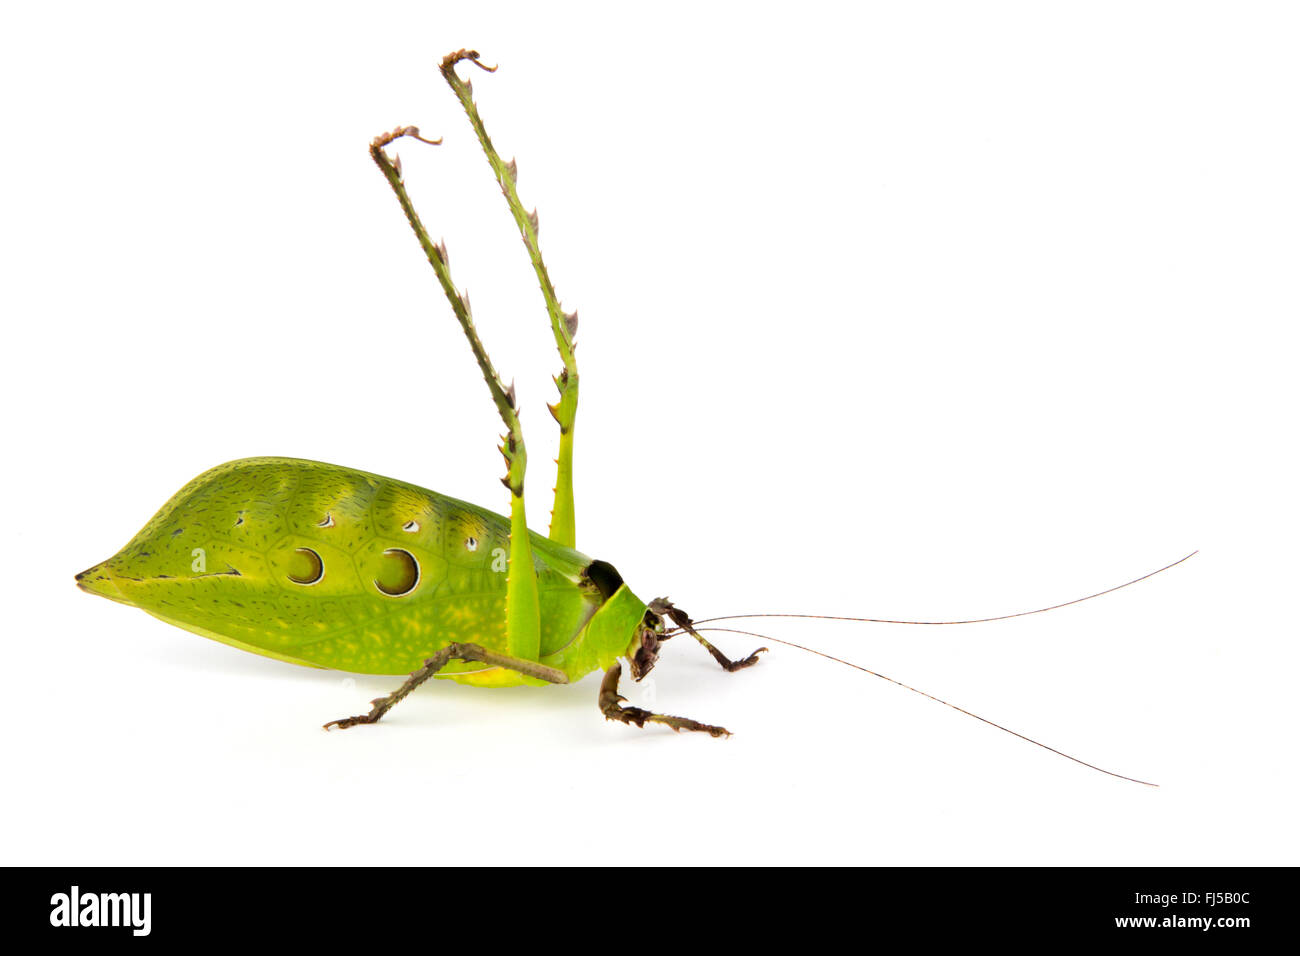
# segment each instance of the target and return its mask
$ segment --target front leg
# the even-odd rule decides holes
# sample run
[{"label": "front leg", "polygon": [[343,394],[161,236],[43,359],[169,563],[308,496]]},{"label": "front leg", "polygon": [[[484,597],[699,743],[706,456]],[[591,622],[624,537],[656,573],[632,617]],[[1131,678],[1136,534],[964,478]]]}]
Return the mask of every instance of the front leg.
[{"label": "front leg", "polygon": [[538,663],[494,652],[472,643],[452,643],[436,652],[393,693],[372,701],[372,709],[368,714],[333,720],[323,726],[327,730],[334,726],[344,729],[360,724],[375,723],[416,688],[433,676],[452,659],[480,662],[510,669],[527,676],[559,684],[568,683],[568,677],[562,671]]},{"label": "front leg", "polygon": [[756,664],[759,660],[758,655],[769,650],[765,647],[759,648],[743,659],[735,661],[731,660],[715,646],[696,631],[690,628],[689,632],[710,653],[720,666],[730,673],[737,671]]},{"label": "front leg", "polygon": [[621,664],[615,663],[607,672],[602,682],[599,698],[599,708],[607,720],[617,720],[643,728],[647,722],[664,724],[676,731],[684,730],[706,732],[715,737],[730,736],[730,732],[722,727],[709,725],[687,718],[653,713],[640,708],[621,706],[621,702],[627,700],[618,693],[618,685],[621,675]]},{"label": "front leg", "polygon": [[666,598],[657,598],[649,604],[649,609],[659,615],[668,617],[673,623],[696,639],[727,672],[732,673],[758,663],[758,654],[768,651],[766,646],[755,650],[746,658],[736,661],[731,660],[694,628],[692,620],[688,614],[674,605]]}]

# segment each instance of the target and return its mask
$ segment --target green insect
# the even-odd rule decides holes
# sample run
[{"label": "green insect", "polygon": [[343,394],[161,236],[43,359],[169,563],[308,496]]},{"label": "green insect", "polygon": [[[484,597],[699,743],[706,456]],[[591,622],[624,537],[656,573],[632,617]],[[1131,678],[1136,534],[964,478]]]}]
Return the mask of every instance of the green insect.
[{"label": "green insect", "polygon": [[483,687],[574,682],[597,669],[604,671],[598,706],[606,718],[643,727],[647,722],[723,737],[726,728],[627,706],[618,691],[623,659],[639,681],[655,666],[661,643],[682,633],[695,639],[728,672],[750,667],[766,647],[734,662],[708,641],[688,615],[664,598],[645,602],[633,593],[612,565],[576,551],[572,453],[580,381],[573,349],[578,317],[563,312],[539,250],[537,217],[526,212],[517,194],[515,164],[502,161],[488,136],[466,80],[455,72],[462,60],[486,70],[475,51],[461,50],[444,57],[440,70],[468,117],[530,255],[564,367],[555,379],[560,398],[549,408],[560,429],[556,488],[548,536],[529,531],[524,494],[527,455],[513,387],[505,387],[476,332],[468,301],[452,281],[446,247],[432,242],[408,196],[399,163],[384,150],[400,137],[424,140],[415,127],[402,127],[374,139],[369,152],[395,194],[467,339],[506,429],[502,444],[510,506],[508,517],[404,482],[334,465],[286,458],[249,458],[214,467],[184,486],[119,553],[75,577],[81,589],[144,610],[166,622],[253,653],[293,663],[377,675],[409,675],[397,691],[374,701],[369,713],[330,721],[326,729],[374,722],[432,676]]}]

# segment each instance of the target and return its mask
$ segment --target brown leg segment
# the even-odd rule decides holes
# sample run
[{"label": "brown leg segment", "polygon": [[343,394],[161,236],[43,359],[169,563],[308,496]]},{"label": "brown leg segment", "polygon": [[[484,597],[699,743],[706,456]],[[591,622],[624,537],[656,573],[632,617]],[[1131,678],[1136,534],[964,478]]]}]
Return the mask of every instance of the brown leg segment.
[{"label": "brown leg segment", "polygon": [[360,724],[375,723],[410,693],[440,670],[452,659],[480,662],[509,669],[528,676],[558,684],[567,683],[569,678],[561,671],[535,662],[493,652],[473,643],[452,643],[436,652],[393,693],[372,701],[372,709],[368,714],[333,720],[322,726],[327,730],[334,726],[344,729]]},{"label": "brown leg segment", "polygon": [[751,653],[747,658],[737,661],[733,661],[728,658],[710,642],[693,629],[687,630],[714,658],[728,672],[734,672],[758,663],[758,654],[768,651],[766,647],[760,648]]},{"label": "brown leg segment", "polygon": [[709,733],[712,737],[731,736],[725,728],[705,724],[686,718],[653,713],[640,708],[621,706],[621,702],[627,700],[618,693],[618,685],[621,674],[621,664],[615,663],[607,672],[602,682],[599,698],[599,708],[607,720],[617,720],[643,728],[647,722],[664,724],[676,731],[695,731]]},{"label": "brown leg segment", "polygon": [[665,598],[659,598],[651,602],[650,609],[659,615],[668,617],[672,622],[695,638],[713,657],[721,667],[732,673],[758,663],[758,654],[765,652],[769,649],[765,647],[757,649],[746,658],[738,661],[732,661],[710,642],[694,629],[692,619],[681,609],[677,607]]}]

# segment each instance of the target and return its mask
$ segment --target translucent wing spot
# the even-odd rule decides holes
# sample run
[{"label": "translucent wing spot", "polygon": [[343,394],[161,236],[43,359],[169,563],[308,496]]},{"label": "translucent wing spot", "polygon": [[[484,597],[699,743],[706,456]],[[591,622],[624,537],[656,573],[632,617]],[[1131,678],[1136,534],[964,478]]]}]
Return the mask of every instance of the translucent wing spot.
[{"label": "translucent wing spot", "polygon": [[290,556],[286,573],[290,580],[301,585],[313,585],[321,580],[324,572],[323,563],[319,555],[314,551],[308,548],[299,548]]},{"label": "translucent wing spot", "polygon": [[331,513],[327,513],[321,521],[317,523],[317,527],[326,528],[333,527],[335,523]]},{"label": "translucent wing spot", "polygon": [[420,575],[419,565],[413,555],[402,549],[386,549],[381,556],[379,571],[374,583],[379,591],[390,596],[400,596],[411,592],[418,583]]},{"label": "translucent wing spot", "polygon": [[465,546],[468,551],[473,552],[477,550],[478,544],[477,538],[472,537],[466,538]]},{"label": "translucent wing spot", "polygon": [[402,526],[402,530],[409,533],[414,533],[419,531],[420,527],[419,523],[413,520],[409,520]]}]

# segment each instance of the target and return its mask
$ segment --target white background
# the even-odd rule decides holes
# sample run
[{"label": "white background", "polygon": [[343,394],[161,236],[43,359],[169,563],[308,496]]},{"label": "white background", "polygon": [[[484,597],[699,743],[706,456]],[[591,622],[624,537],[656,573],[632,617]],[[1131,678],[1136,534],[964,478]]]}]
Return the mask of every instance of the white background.
[{"label": "white background", "polygon": [[[4,362],[2,858],[7,864],[595,862],[620,866],[698,862],[1295,864],[1296,858],[1295,386],[1298,245],[1297,22],[1287,4],[990,4],[565,6],[425,5],[10,5],[0,25]],[[858,661],[1094,763],[1162,784],[1154,790],[1095,773],[863,673],[784,647],[733,677],[684,639],[671,643],[653,677],[655,706],[731,727],[727,741],[607,724],[596,711],[597,675],[568,688],[491,691],[440,685],[418,693],[380,726],[326,735],[319,725],[392,688],[394,680],[307,670],[245,654],[77,591],[73,574],[113,554],[183,482],[219,461],[264,453],[325,460],[401,478],[502,510],[497,419],[452,316],[366,147],[375,133],[413,122],[445,146],[400,145],[407,181],[433,234],[444,236],[490,352],[525,404],[531,517],[542,528],[550,505],[554,347],[523,247],[436,60],[459,46],[477,46],[500,73],[471,75],[489,129],[541,216],[542,247],[563,300],[581,311],[577,463],[579,548],[613,562],[643,599],[666,593],[698,617],[760,609],[931,619],[1001,614],[1071,600],[1202,550],[1170,573],[1084,605],[1003,623],[941,628],[769,621],[770,633]],[[733,655],[759,642],[720,634]]]}]

